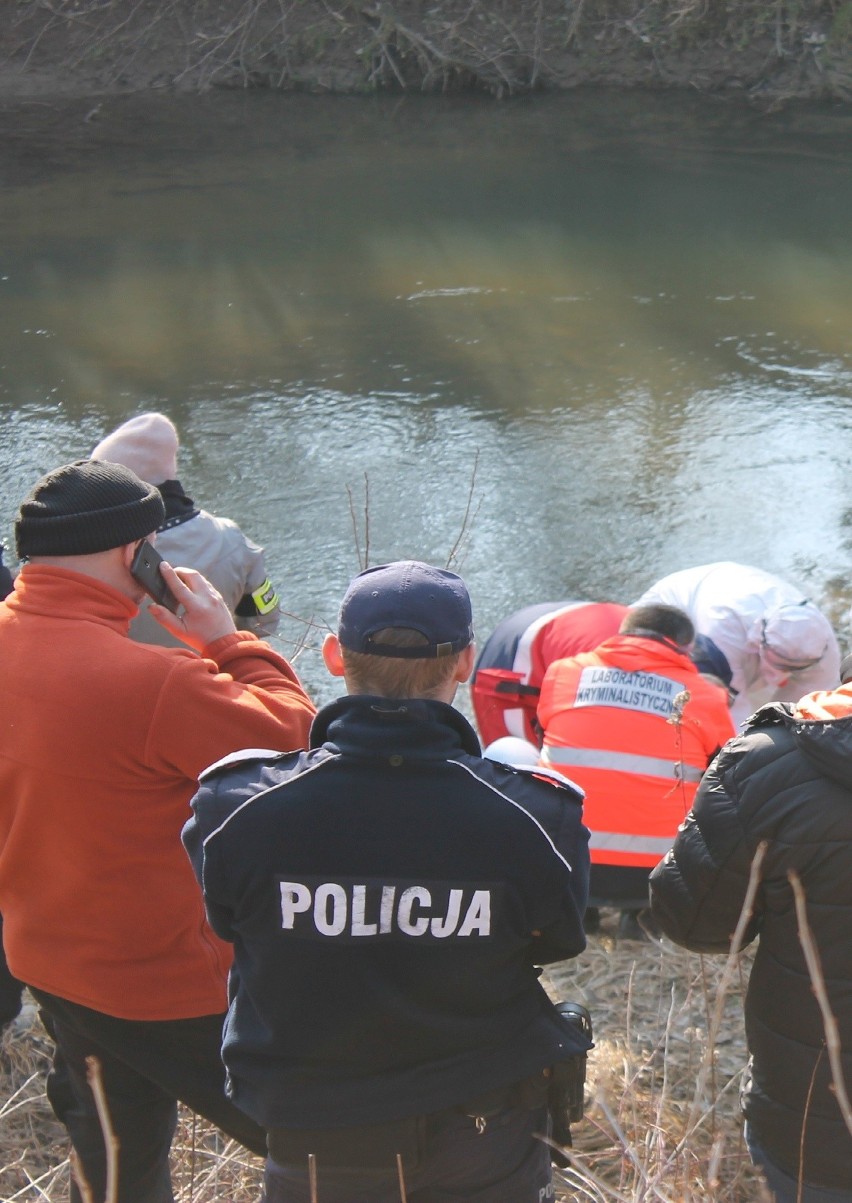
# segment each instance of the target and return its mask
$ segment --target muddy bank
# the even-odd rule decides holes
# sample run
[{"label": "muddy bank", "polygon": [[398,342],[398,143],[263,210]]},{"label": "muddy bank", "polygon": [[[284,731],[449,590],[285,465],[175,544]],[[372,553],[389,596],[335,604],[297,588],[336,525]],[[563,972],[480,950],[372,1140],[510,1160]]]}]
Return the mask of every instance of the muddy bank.
[{"label": "muddy bank", "polygon": [[18,0],[0,32],[0,100],[81,97],[154,89],[197,91],[217,87],[343,92],[476,90],[500,98],[539,89],[554,90],[588,86],[628,88],[680,88],[707,94],[744,96],[769,109],[789,99],[852,101],[852,0],[539,0],[366,0],[84,0]]}]

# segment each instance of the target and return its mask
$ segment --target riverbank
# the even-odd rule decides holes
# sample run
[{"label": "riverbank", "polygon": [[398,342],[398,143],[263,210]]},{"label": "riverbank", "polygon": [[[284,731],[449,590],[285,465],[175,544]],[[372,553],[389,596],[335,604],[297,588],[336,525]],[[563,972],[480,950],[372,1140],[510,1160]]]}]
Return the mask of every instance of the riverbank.
[{"label": "riverbank", "polygon": [[728,5],[705,0],[437,0],[426,7],[418,0],[176,0],[18,0],[0,32],[0,102],[92,97],[158,89],[199,92],[216,86],[344,93],[475,90],[500,98],[536,90],[559,90],[585,86],[682,89],[721,96],[741,96],[770,109],[794,99],[852,102],[852,0],[742,0]]},{"label": "riverbank", "polygon": [[[549,967],[543,980],[552,998],[580,1002],[590,1009],[595,1027],[595,1047],[588,1060],[585,1119],[574,1126],[570,1168],[555,1173],[554,1203],[586,1198],[605,1203],[664,1203],[676,1197],[680,1203],[744,1203],[764,1197],[744,1147],[737,1093],[747,1058],[742,1021],[742,992],[750,961],[748,950],[728,966],[724,957],[700,958],[668,943],[620,941],[615,932],[617,912],[604,912],[604,926],[579,958]],[[10,1102],[0,1106],[0,1197],[23,1203],[57,1203],[67,1197],[67,1140],[48,1107],[43,1085],[53,1049],[34,1013],[0,1035],[0,1092]],[[177,1134],[172,1147],[172,1178],[177,1196],[201,1203],[255,1203],[262,1185],[262,1163],[181,1107]]]}]

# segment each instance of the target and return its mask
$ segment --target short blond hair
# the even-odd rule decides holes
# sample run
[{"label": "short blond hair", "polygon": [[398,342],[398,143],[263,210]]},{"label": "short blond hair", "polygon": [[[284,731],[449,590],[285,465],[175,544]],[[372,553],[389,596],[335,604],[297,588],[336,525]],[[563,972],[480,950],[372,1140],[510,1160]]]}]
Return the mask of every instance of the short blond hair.
[{"label": "short blond hair", "polygon": [[[406,659],[356,652],[341,646],[340,651],[349,693],[368,694],[396,699],[413,698],[431,698],[444,689],[454,678],[462,652],[446,656]],[[421,632],[408,628],[387,628],[376,632],[373,637],[379,644],[399,647],[427,646],[428,641]]]}]

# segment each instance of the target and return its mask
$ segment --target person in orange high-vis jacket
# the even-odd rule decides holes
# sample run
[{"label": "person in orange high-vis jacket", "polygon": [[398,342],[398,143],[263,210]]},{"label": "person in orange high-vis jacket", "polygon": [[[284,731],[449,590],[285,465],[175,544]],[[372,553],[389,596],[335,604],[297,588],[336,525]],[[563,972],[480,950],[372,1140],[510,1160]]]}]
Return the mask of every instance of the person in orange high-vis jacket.
[{"label": "person in orange high-vis jacket", "polygon": [[734,734],[726,689],[703,676],[689,656],[695,629],[686,613],[668,605],[647,605],[630,610],[617,633],[591,652],[553,662],[544,676],[537,716],[544,733],[540,765],[568,776],[585,790],[584,821],[591,831],[590,907],[614,906],[635,913],[647,907],[649,873],[671,846],[678,827],[688,813],[701,776],[717,752]]}]

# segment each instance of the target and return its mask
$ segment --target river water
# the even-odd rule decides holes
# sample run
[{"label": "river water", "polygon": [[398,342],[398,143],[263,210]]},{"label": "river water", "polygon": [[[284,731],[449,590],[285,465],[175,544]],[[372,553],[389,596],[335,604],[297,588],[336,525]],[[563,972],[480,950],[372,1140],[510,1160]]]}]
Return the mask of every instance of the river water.
[{"label": "river water", "polygon": [[119,98],[42,143],[5,137],[0,278],[0,528],[9,547],[17,503],[42,471],[87,454],[108,429],[138,411],[161,408],[182,430],[181,478],[198,503],[235,519],[264,546],[288,611],[280,646],[302,645],[298,667],[321,700],[334,695],[314,648],[358,562],[410,556],[459,566],[471,586],[480,638],[505,614],[535,601],[577,597],[630,601],[659,576],[687,565],[730,557],[798,580],[827,609],[847,646],[852,549],[852,112],[811,106],[769,115],[687,96],[572,94],[504,103],[475,99],[364,99],[223,93],[201,98]]}]

